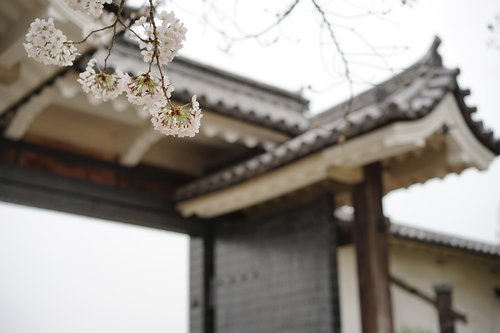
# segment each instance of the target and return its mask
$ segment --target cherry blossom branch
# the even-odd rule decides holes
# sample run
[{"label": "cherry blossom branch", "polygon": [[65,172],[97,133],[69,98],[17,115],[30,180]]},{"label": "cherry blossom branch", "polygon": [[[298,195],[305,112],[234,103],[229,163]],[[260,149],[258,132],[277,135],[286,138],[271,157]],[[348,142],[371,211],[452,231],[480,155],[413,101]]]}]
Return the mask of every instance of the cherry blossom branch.
[{"label": "cherry blossom branch", "polygon": [[152,57],[150,64],[150,70],[152,61],[153,63],[153,58],[155,59],[158,70],[160,74],[162,91],[165,97],[167,102],[172,109],[175,110],[175,107],[172,102],[168,95],[167,90],[165,83],[165,77],[163,73],[159,57],[158,46],[159,48],[159,42],[157,34],[157,29],[155,19],[155,15],[154,11],[153,0],[149,0],[150,8],[150,13],[149,13],[152,26],[153,26],[154,46],[154,52],[153,50],[154,57]]},{"label": "cherry blossom branch", "polygon": [[150,42],[150,40],[143,39],[137,32],[132,29],[119,17],[118,16],[118,21],[125,29],[131,33],[137,38],[141,41],[145,43],[148,42]]},{"label": "cherry blossom branch", "polygon": [[104,31],[108,29],[110,29],[117,25],[114,23],[112,24],[102,28],[98,29],[92,31],[81,40],[79,41],[66,41],[65,44],[74,44],[72,45],[82,44],[86,42],[93,34]]},{"label": "cherry blossom branch", "polygon": [[[177,107],[173,104],[170,95],[174,88],[170,83],[162,68],[172,61],[183,44],[186,32],[183,24],[175,17],[174,13],[163,11],[157,16],[156,9],[153,0],[149,0],[149,21],[146,16],[142,16],[132,24],[123,15],[126,0],[120,0],[119,4],[113,3],[111,11],[116,15],[102,17],[104,6],[110,0],[87,0],[83,2],[78,0],[66,0],[67,4],[74,9],[96,17],[103,25],[112,20],[111,24],[91,31],[80,41],[68,41],[63,32],[55,27],[53,18],[43,19],[37,19],[31,25],[24,44],[28,56],[46,65],[72,66],[78,54],[75,45],[85,43],[94,34],[112,29],[112,35],[107,47],[107,52],[104,61],[104,68],[100,68],[96,58],[92,58],[88,61],[85,71],[80,73],[78,81],[82,86],[84,92],[91,94],[96,99],[104,101],[112,100],[125,93],[129,102],[141,107],[151,115],[151,121],[154,128],[163,134],[181,137],[191,137],[198,133],[202,116],[200,107],[194,95],[191,102]],[[130,33],[129,37],[138,41],[138,48],[143,57],[144,62],[149,63],[149,70],[145,73],[130,76],[122,72],[118,65],[113,74],[107,72],[108,61],[112,53],[119,30],[118,24],[124,27],[126,32]],[[152,67],[155,62],[160,76],[151,73]],[[139,31],[134,30],[143,27],[148,37],[142,37]],[[108,5],[105,10],[111,10]]]}]

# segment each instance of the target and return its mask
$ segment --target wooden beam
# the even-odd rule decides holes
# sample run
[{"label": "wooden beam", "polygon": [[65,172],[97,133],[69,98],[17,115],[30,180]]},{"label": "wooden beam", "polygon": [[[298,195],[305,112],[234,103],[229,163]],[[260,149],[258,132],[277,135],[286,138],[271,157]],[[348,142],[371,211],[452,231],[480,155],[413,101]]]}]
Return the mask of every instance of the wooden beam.
[{"label": "wooden beam", "polygon": [[353,201],[355,210],[354,233],[354,241],[356,249],[359,287],[363,333],[393,333],[393,325],[388,266],[387,234],[382,205],[382,193],[381,166],[380,162],[376,162],[363,167],[364,181],[354,186],[353,193]]},{"label": "wooden beam", "polygon": [[455,333],[455,320],[457,319],[454,312],[452,308],[452,285],[443,283],[434,286],[436,297],[436,306],[438,311],[439,325],[440,329],[439,333]]},{"label": "wooden beam", "polygon": [[178,215],[172,204],[139,192],[85,183],[78,180],[12,166],[0,164],[0,201],[8,202],[98,218],[148,227],[189,234],[203,234],[206,223],[192,219],[184,219]]},{"label": "wooden beam", "polygon": [[329,235],[329,260],[330,282],[331,307],[332,333],[341,333],[341,315],[339,281],[339,264],[338,260],[339,238],[339,230],[334,213],[336,205],[336,198],[327,192],[322,195],[319,199],[323,201],[323,205],[325,205],[325,210],[328,217],[329,225],[328,229]]},{"label": "wooden beam", "polygon": [[55,90],[52,86],[44,89],[41,94],[34,96],[25,104],[20,107],[6,129],[5,128],[4,136],[9,139],[14,140],[19,140],[23,138],[29,129],[35,119],[51,102],[55,95]]},{"label": "wooden beam", "polygon": [[144,156],[154,144],[158,142],[164,135],[158,131],[155,131],[152,127],[152,125],[148,122],[145,127],[141,128],[134,136],[126,145],[122,153],[119,158],[119,163],[124,166],[131,167],[137,166],[141,161]]},{"label": "wooden beam", "polygon": [[212,222],[208,227],[205,235],[203,238],[203,254],[204,258],[203,263],[203,290],[204,294],[203,309],[203,333],[215,333],[215,265],[215,251],[214,226]]},{"label": "wooden beam", "polygon": [[[393,276],[390,276],[391,283],[405,291],[430,304],[437,308],[439,311],[439,307],[443,305],[446,294],[446,285],[438,285],[435,286],[435,290],[438,295],[444,297],[440,301],[439,298],[434,298],[428,295],[422,291],[410,285],[401,279]],[[454,320],[458,320],[464,322],[462,323],[467,323],[467,318],[465,314],[456,311],[451,308],[451,302],[450,300],[448,309],[453,316]],[[450,291],[451,294],[451,288]]]},{"label": "wooden beam", "polygon": [[169,197],[178,184],[186,180],[179,175],[148,167],[139,167],[132,169],[120,167],[115,164],[82,157],[73,154],[23,143],[0,140],[0,201],[4,201],[87,216],[195,235],[204,235],[207,223],[194,219],[185,219],[180,216]]}]

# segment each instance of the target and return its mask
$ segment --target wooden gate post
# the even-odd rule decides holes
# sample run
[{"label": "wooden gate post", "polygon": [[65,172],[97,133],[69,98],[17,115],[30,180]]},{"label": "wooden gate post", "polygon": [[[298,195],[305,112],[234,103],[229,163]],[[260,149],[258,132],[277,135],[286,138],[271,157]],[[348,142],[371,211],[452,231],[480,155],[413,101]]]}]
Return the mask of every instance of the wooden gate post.
[{"label": "wooden gate post", "polygon": [[214,229],[212,221],[204,221],[208,226],[203,234],[190,238],[189,263],[190,267],[189,286],[190,300],[189,333],[215,333],[215,308],[213,290],[215,264],[214,249]]},{"label": "wooden gate post", "polygon": [[440,333],[455,333],[455,316],[452,307],[452,285],[444,283],[442,284],[438,284],[434,286],[436,297],[436,304],[438,312],[439,320]]},{"label": "wooden gate post", "polygon": [[354,229],[353,233],[356,250],[360,300],[363,333],[393,333],[392,308],[390,293],[390,285],[388,269],[388,255],[385,219],[383,214],[382,201],[383,189],[382,191],[381,166],[378,162],[364,167],[364,181],[353,188],[353,201],[355,210]]}]

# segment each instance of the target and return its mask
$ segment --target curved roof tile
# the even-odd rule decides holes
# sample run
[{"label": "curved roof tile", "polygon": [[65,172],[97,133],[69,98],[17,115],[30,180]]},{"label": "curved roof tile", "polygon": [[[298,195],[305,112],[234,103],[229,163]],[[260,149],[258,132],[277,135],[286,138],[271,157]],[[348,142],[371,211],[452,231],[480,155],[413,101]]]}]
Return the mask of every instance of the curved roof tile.
[{"label": "curved roof tile", "polygon": [[[312,124],[310,129],[266,153],[255,157],[247,161],[195,181],[180,188],[175,196],[178,201],[202,195],[241,182],[252,177],[269,171],[329,146],[334,145],[343,140],[352,138],[397,121],[407,121],[421,118],[431,112],[434,108],[448,92],[452,92],[455,96],[463,116],[474,135],[490,150],[496,154],[500,154],[500,140],[494,138],[493,132],[485,128],[482,123],[471,118],[476,108],[468,107],[463,99],[470,91],[459,89],[456,78],[459,73],[458,69],[448,69],[443,67],[441,57],[437,51],[440,41],[437,37],[426,55],[405,71],[369,90],[354,97],[352,101],[346,101],[310,119]],[[346,121],[344,111],[349,104],[352,108]],[[221,173],[226,176],[220,178]]]},{"label": "curved roof tile", "polygon": [[399,224],[390,223],[389,233],[395,237],[423,242],[430,244],[439,245],[472,252],[485,255],[488,255],[500,258],[500,246],[477,241],[470,240],[425,230]]}]

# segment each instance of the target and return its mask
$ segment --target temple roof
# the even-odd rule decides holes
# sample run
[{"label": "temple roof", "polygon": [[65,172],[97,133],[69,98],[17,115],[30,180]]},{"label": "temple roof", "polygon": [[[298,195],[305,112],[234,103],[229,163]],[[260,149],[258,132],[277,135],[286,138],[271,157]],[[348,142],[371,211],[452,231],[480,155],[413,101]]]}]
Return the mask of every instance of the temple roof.
[{"label": "temple roof", "polygon": [[[184,103],[196,94],[204,111],[200,133],[190,140],[167,137],[152,129],[148,113],[143,108],[131,105],[123,95],[110,102],[102,103],[83,93],[75,78],[90,55],[102,60],[107,53],[105,48],[82,47],[79,51],[82,55],[73,68],[59,68],[41,65],[26,57],[22,45],[27,27],[34,17],[55,16],[59,26],[68,32],[68,38],[76,40],[89,19],[67,9],[62,0],[41,1],[33,2],[32,8],[18,11],[11,19],[20,22],[0,29],[0,127],[5,140],[23,142],[102,160],[122,168],[153,167],[191,181],[178,186],[174,199],[181,214],[212,217],[250,207],[320,183],[334,183],[336,196],[345,194],[348,186],[362,181],[362,167],[373,162],[382,162],[384,193],[454,172],[458,173],[470,167],[485,169],[500,151],[500,142],[474,116],[475,109],[466,105],[464,98],[470,91],[460,89],[457,80],[458,71],[445,68],[437,49],[440,42],[437,38],[423,57],[406,70],[362,93],[313,117],[306,116],[308,102],[302,96],[184,58],[178,58],[165,69],[176,89],[172,95],[176,103]],[[135,74],[147,66],[131,42],[118,38],[108,64]]]},{"label": "temple roof", "polygon": [[[182,200],[206,194],[244,181],[284,165],[327,147],[337,145],[395,122],[418,120],[428,115],[443,99],[448,92],[454,95],[460,110],[471,131],[484,146],[496,155],[500,154],[500,140],[495,139],[492,131],[484,127],[481,121],[474,120],[472,116],[476,109],[465,104],[464,97],[471,92],[459,88],[456,78],[459,73],[458,69],[451,70],[444,67],[437,49],[441,41],[437,37],[427,53],[413,65],[399,74],[367,91],[356,96],[350,101],[343,102],[317,115],[311,119],[312,126],[309,130],[285,142],[272,150],[184,186],[177,191],[177,199]],[[347,117],[343,116],[347,107],[350,107]]]}]

